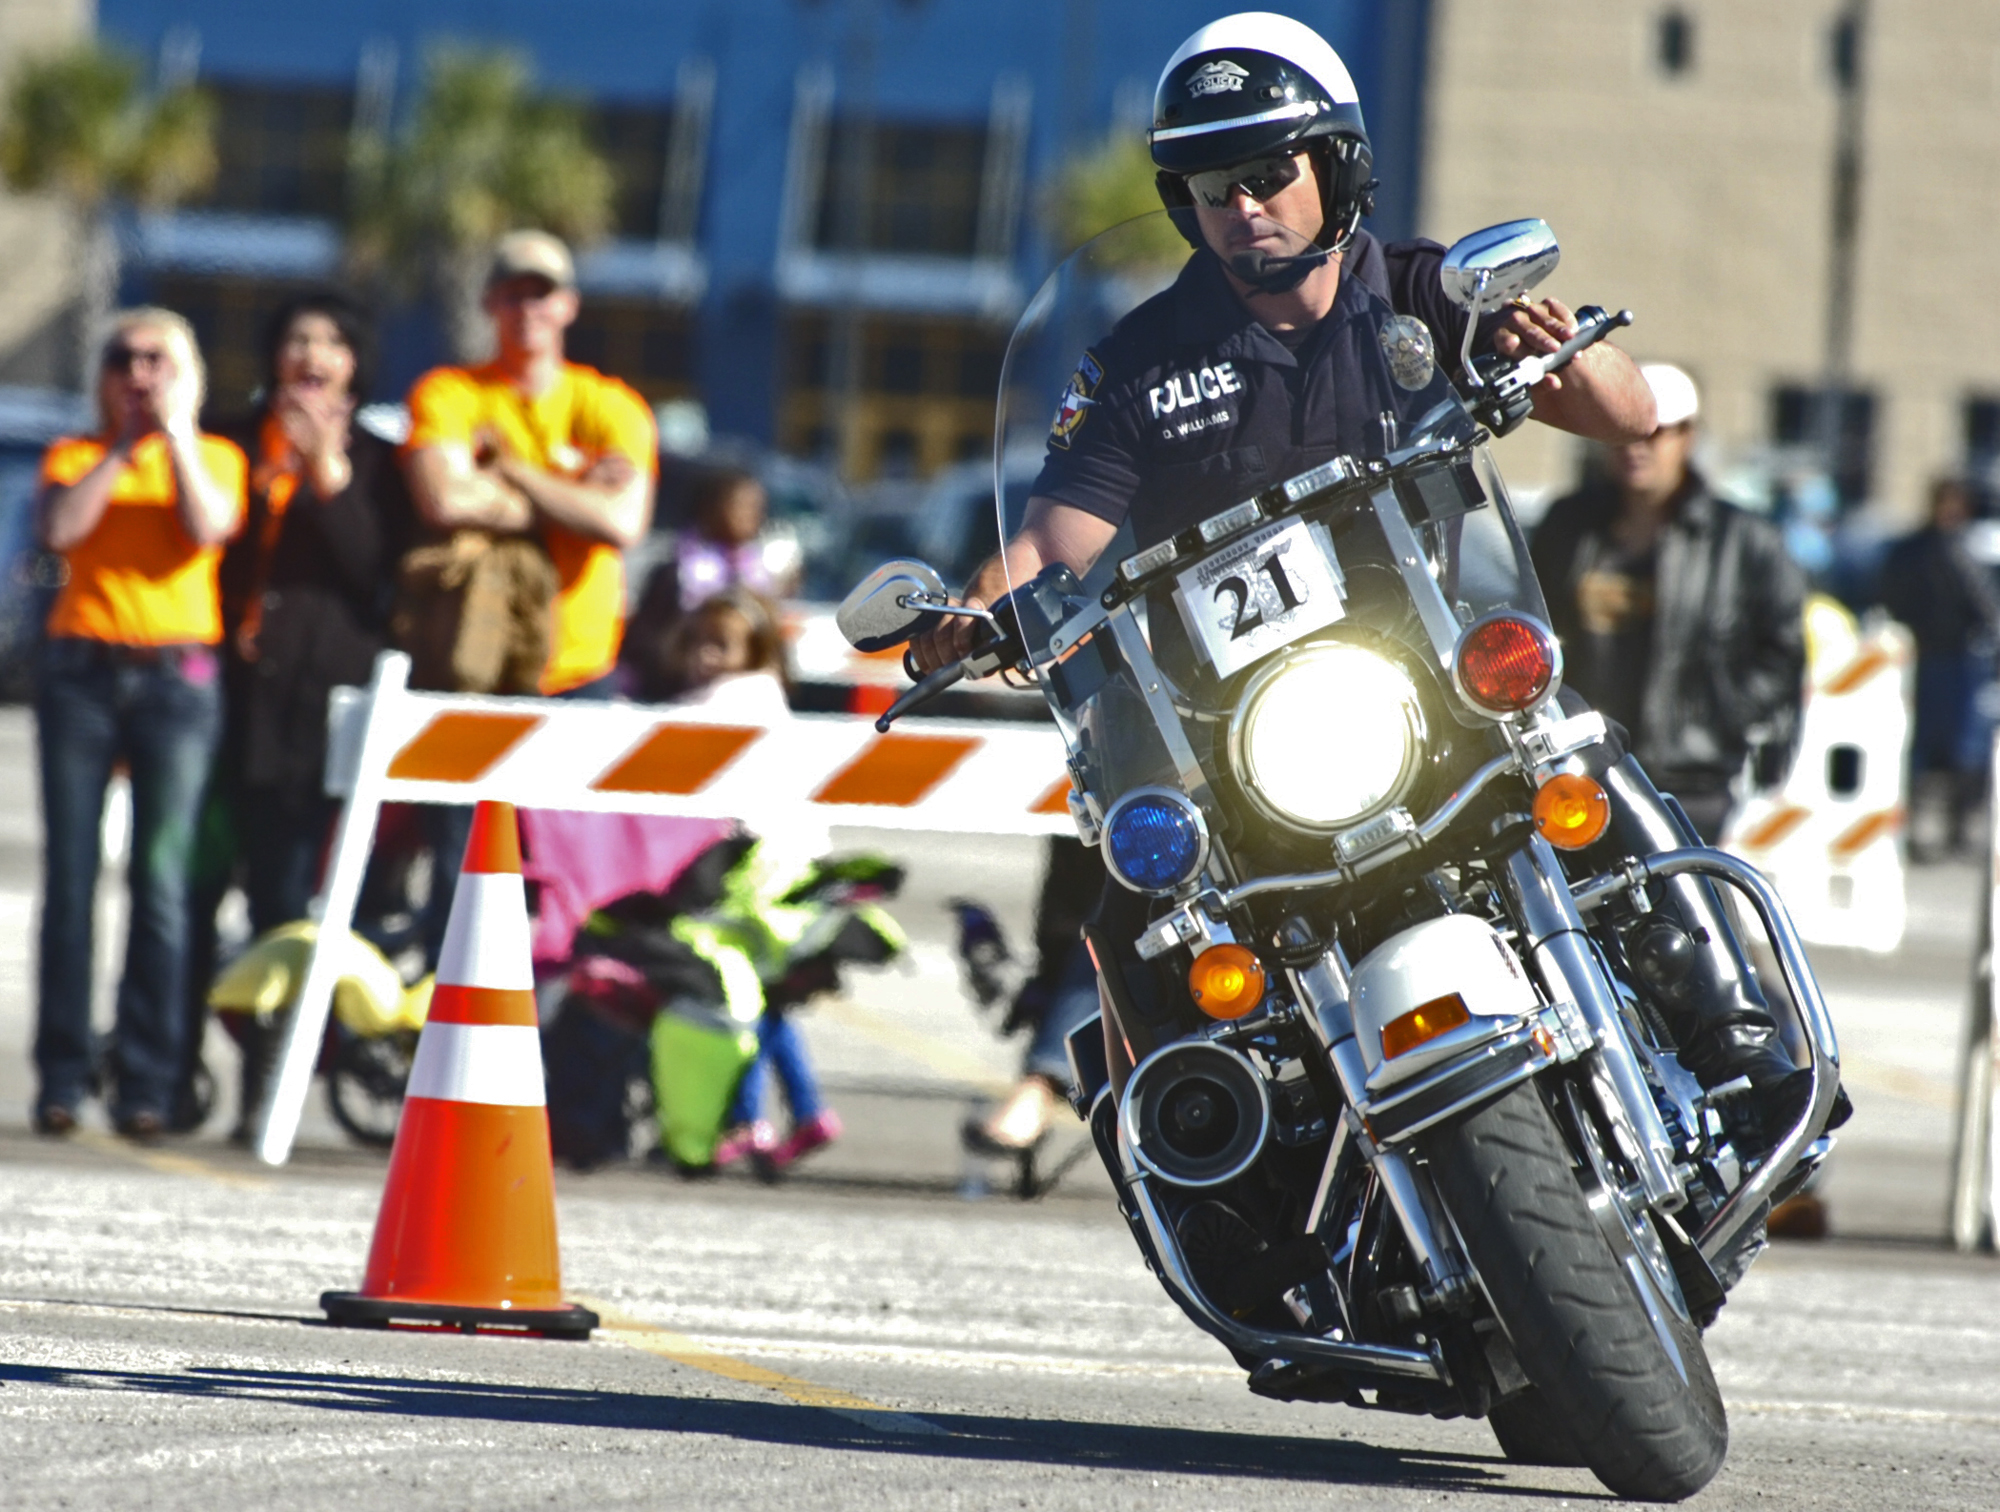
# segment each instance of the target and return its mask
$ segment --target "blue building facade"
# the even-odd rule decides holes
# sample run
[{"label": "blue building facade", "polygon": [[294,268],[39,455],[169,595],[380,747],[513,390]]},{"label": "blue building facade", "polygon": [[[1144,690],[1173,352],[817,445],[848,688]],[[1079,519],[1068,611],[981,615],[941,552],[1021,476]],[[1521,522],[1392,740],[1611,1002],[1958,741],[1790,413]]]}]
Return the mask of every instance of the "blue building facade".
[{"label": "blue building facade", "polygon": [[[655,399],[699,398],[716,431],[839,460],[851,476],[927,472],[987,445],[1000,344],[1027,294],[1060,256],[1035,209],[1059,166],[1117,129],[1142,132],[1159,67],[1187,32],[1228,9],[1216,0],[1070,0],[1064,4],[1001,5],[971,0],[352,0],[340,6],[273,6],[266,0],[100,0],[103,35],[157,58],[162,73],[196,76],[221,102],[223,175],[208,203],[134,223],[129,238],[132,291],[189,309],[216,358],[218,393],[245,386],[259,314],[287,288],[337,271],[347,137],[359,126],[399,120],[419,87],[426,50],[444,41],[515,48],[533,60],[539,85],[581,98],[620,183],[616,235],[582,260],[586,310],[572,343],[578,357],[629,378]],[[1317,27],[1346,59],[1360,89],[1382,179],[1375,229],[1405,235],[1415,220],[1427,9],[1422,0],[1279,0],[1273,7]],[[406,314],[390,321],[379,398],[445,355],[437,321]]]}]

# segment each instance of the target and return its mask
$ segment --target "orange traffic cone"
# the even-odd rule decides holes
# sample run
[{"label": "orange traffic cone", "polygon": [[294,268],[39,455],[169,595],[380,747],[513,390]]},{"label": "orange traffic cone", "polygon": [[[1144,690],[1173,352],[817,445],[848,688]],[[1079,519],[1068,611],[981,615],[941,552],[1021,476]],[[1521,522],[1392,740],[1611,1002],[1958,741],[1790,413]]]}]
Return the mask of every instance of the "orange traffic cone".
[{"label": "orange traffic cone", "polygon": [[321,1305],[333,1323],[381,1327],[393,1319],[446,1323],[468,1331],[485,1324],[583,1339],[599,1324],[594,1312],[564,1302],[561,1294],[551,1155],[516,820],[511,804],[484,801],[477,805],[460,881],[455,892],[428,1016],[412,1067],[362,1290],[322,1293]]}]

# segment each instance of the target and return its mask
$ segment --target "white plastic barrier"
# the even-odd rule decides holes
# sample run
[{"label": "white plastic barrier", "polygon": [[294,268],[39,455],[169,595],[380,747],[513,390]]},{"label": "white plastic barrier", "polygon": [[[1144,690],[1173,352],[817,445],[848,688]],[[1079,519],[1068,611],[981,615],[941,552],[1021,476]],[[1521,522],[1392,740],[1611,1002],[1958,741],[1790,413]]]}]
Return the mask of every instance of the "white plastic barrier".
[{"label": "white plastic barrier", "polygon": [[[324,890],[319,942],[342,938],[349,929],[381,805],[388,802],[467,804],[484,798],[532,808],[731,818],[772,836],[802,822],[945,832],[1036,835],[1072,833],[1062,741],[1050,726],[932,721],[878,735],[867,718],[802,715],[770,726],[703,712],[604,702],[495,698],[410,691],[408,657],[390,651],[379,657],[369,689],[337,691],[331,713],[327,789],[345,798]],[[339,952],[316,947],[289,1026],[276,1081],[255,1147],[261,1160],[279,1165],[289,1157],[325,1028]]]},{"label": "white plastic barrier", "polygon": [[1955,1246],[1963,1251],[1994,1250],[1996,1242],[1996,1217],[2000,1217],[2000,1035],[1996,1035],[1994,941],[2000,938],[2000,740],[1996,740],[1989,771],[1989,829],[1979,946],[1975,958],[1970,1009],[1959,1077],[1958,1126],[1953,1164],[1952,1233]]},{"label": "white plastic barrier", "polygon": [[1810,658],[1797,754],[1782,787],[1747,796],[1723,837],[1723,846],[1761,869],[1780,889],[1806,942],[1888,953],[1899,947],[1906,925],[1906,895],[1899,839],[1905,820],[1910,716],[1907,689],[1912,644],[1907,630],[1889,622],[1862,632],[1839,606],[1819,600],[1808,611]]}]

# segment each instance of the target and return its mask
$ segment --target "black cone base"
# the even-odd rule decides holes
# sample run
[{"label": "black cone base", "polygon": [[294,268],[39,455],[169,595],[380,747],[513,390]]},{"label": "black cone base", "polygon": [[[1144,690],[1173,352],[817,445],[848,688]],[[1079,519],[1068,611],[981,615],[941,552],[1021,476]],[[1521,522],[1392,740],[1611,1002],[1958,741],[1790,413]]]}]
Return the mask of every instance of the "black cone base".
[{"label": "black cone base", "polygon": [[320,1305],[334,1326],[386,1328],[393,1320],[450,1326],[468,1334],[485,1327],[538,1334],[554,1338],[583,1341],[601,1324],[597,1313],[577,1305],[542,1310],[477,1307],[365,1296],[357,1293],[329,1291],[321,1294]]}]

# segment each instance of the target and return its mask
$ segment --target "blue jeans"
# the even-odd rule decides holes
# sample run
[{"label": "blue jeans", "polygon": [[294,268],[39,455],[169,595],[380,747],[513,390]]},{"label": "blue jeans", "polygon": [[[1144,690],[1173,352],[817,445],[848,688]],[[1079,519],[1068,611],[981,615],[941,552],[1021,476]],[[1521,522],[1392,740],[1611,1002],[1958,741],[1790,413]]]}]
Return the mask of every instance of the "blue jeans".
[{"label": "blue jeans", "polygon": [[1088,952],[1080,943],[1072,948],[1060,981],[1024,1057],[1023,1075],[1040,1075],[1063,1090],[1072,1087],[1066,1040],[1074,1029],[1100,1011],[1096,971]]},{"label": "blue jeans", "polygon": [[220,732],[222,708],[216,654],[208,647],[131,648],[58,637],[43,647],[36,703],[45,839],[35,1058],[40,1083],[36,1108],[76,1109],[93,1085],[91,1003],[94,910],[104,798],[115,762],[122,757],[129,768],[133,816],[129,867],[130,923],[116,1010],[115,1117],[168,1114],[187,1031],[188,874],[203,794]]},{"label": "blue jeans", "polygon": [[794,1128],[804,1125],[820,1114],[824,1105],[802,1036],[788,1015],[765,1013],[758,1023],[759,1055],[746,1070],[724,1121],[728,1126],[749,1123],[758,1117],[761,1106],[765,1066],[767,1062],[776,1073]]}]

